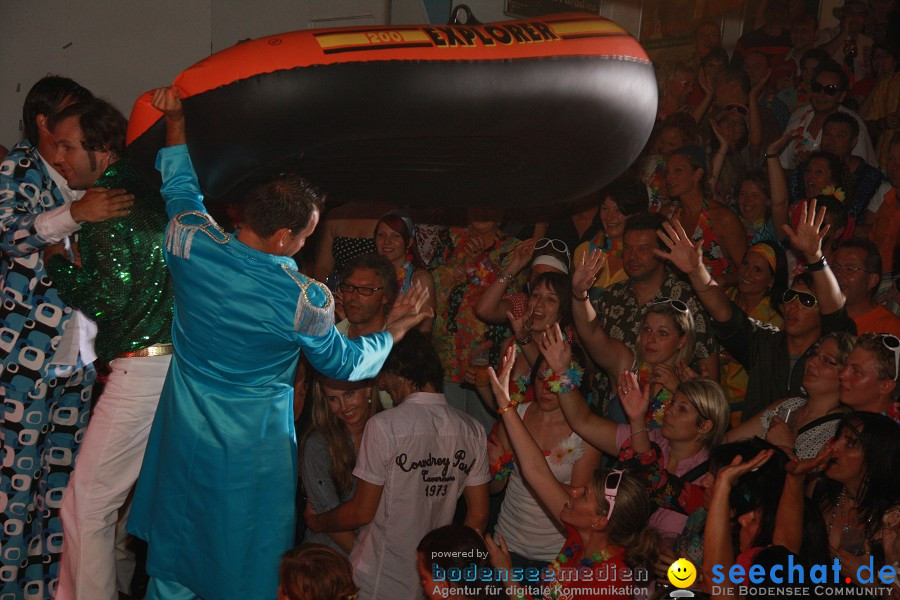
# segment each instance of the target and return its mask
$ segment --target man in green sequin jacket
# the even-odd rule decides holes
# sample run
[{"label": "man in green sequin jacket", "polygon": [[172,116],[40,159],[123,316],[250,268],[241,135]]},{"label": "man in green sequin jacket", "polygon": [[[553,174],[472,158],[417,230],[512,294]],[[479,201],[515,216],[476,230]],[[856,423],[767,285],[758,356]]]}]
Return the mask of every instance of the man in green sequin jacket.
[{"label": "man in green sequin jacket", "polygon": [[51,129],[59,149],[51,161],[73,189],[98,187],[126,189],[135,199],[123,201],[122,211],[131,209],[126,216],[87,225],[81,230],[79,243],[80,259],[74,264],[56,255],[50,262],[49,271],[65,301],[94,319],[99,326],[95,349],[100,360],[109,363],[111,374],[92,416],[73,475],[63,499],[61,514],[64,536],[63,556],[56,598],[63,600],[81,598],[116,600],[119,590],[128,594],[134,567],[133,557],[124,558],[124,521],[117,527],[117,518],[138,476],[152,422],[172,354],[171,335],[174,292],[163,257],[163,232],[168,221],[160,194],[144,182],[124,155],[126,120],[119,111],[102,99],[70,105],[51,120]]}]

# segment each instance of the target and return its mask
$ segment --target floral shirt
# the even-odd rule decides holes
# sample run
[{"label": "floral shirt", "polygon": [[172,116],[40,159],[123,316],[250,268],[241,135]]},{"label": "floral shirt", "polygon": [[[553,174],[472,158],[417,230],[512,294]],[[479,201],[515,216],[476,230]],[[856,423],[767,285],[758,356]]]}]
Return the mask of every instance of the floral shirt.
[{"label": "floral shirt", "polygon": [[451,228],[449,232],[453,250],[447,262],[433,271],[436,295],[436,312],[433,329],[433,342],[440,358],[445,380],[462,384],[471,353],[474,347],[488,340],[492,341],[490,360],[491,364],[499,364],[499,355],[503,340],[512,334],[506,325],[488,325],[476,317],[474,307],[480,295],[493,281],[507,264],[513,248],[519,243],[518,239],[499,232],[493,244],[488,248],[473,262],[457,269],[455,265],[463,259],[468,230],[464,228]]},{"label": "floral shirt", "polygon": [[[609,336],[624,343],[635,351],[642,321],[646,306],[639,304],[633,290],[631,281],[627,280],[610,286],[599,300],[595,308],[601,325]],[[719,346],[712,334],[705,311],[689,284],[679,279],[674,272],[667,268],[664,280],[652,302],[668,298],[681,300],[688,306],[693,316],[695,325],[695,337],[694,360],[703,360],[718,353]],[[596,385],[600,401],[606,404],[609,397],[614,393],[614,389],[605,373],[601,373],[597,378]]]}]

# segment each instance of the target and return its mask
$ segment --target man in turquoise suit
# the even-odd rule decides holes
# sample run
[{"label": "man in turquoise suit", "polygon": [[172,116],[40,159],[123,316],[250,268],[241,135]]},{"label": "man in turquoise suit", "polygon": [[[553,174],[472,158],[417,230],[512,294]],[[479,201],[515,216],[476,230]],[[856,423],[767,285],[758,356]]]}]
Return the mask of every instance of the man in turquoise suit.
[{"label": "man in turquoise suit", "polygon": [[280,555],[293,545],[297,452],[292,410],[292,380],[300,349],[316,370],[336,379],[357,380],[375,376],[394,343],[426,316],[420,292],[399,300],[385,331],[350,340],[334,328],[332,296],[324,285],[297,272],[293,258],[317,224],[322,197],[298,176],[282,175],[252,191],[246,201],[244,223],[236,235],[227,234],[207,215],[186,145],[181,103],[171,88],[156,90],[152,103],[166,114],[168,147],[161,150],[157,162],[163,178],[162,192],[170,220],[166,233],[166,260],[175,288],[174,355],[155,418],[137,487],[128,530],[149,542],[147,569],[151,576],[147,599],[275,599],[277,591],[277,566]]}]

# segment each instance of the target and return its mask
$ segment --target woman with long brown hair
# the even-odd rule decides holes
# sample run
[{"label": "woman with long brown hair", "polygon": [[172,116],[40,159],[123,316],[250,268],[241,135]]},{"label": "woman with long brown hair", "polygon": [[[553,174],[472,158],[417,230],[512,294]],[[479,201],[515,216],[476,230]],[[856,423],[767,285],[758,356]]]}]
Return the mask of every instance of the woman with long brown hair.
[{"label": "woman with long brown hair", "polygon": [[[312,423],[303,440],[301,477],[306,498],[316,513],[325,512],[352,498],[355,494],[356,484],[352,474],[365,425],[371,417],[379,411],[381,405],[377,398],[372,380],[353,382],[332,380],[317,374],[312,389]],[[352,532],[317,533],[308,529],[303,541],[309,543],[319,543],[347,554],[351,551],[357,534]]]}]

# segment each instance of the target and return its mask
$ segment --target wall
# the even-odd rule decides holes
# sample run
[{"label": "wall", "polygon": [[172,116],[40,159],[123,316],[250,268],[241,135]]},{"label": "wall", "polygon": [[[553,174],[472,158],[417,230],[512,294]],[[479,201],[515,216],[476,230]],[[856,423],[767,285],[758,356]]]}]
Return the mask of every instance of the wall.
[{"label": "wall", "polygon": [[390,22],[393,12],[399,22],[423,22],[428,19],[420,0],[321,0],[148,0],[0,0],[0,20],[5,26],[0,41],[0,143],[10,148],[22,137],[21,110],[25,95],[36,80],[49,73],[69,76],[109,100],[127,115],[136,97],[146,90],[170,83],[182,70],[201,59],[242,39],[306,28],[356,24],[380,24]]}]

